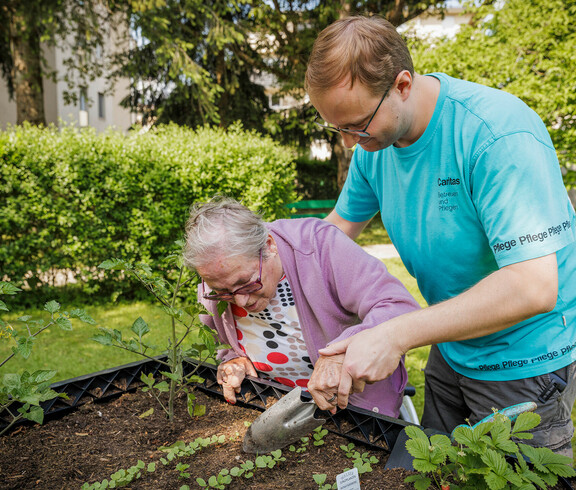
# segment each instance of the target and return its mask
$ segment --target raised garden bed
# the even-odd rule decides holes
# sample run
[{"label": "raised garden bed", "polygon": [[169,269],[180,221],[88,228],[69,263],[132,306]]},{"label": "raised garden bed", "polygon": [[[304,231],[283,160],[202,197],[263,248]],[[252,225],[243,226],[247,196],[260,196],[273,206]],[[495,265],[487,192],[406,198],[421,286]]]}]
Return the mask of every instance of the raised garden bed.
[{"label": "raised garden bed", "polygon": [[[324,424],[327,434],[313,433],[309,441],[301,441],[266,459],[242,452],[242,441],[248,425],[268,406],[290,389],[275,382],[252,378],[245,381],[241,397],[235,407],[223,401],[214,365],[201,365],[198,373],[204,380],[197,388],[198,402],[207,405],[206,415],[192,418],[187,414],[186,399],[179,399],[174,422],[169,423],[153,398],[139,389],[143,384],[140,380],[141,373],[159,374],[160,362],[144,361],[57,383],[52,387],[56,391],[68,393],[70,400],[55,399],[45,404],[46,422],[43,426],[22,424],[0,439],[0,488],[13,489],[34,488],[51,489],[74,488],[97,488],[105,480],[136,489],[204,488],[195,479],[202,478],[206,485],[224,470],[235,473],[244,468],[241,476],[228,476],[230,482],[221,488],[240,489],[325,489],[314,479],[314,475],[323,475],[331,486],[339,474],[359,461],[365,462],[360,478],[362,490],[402,489],[414,487],[403,482],[409,471],[401,466],[411,467],[404,450],[403,429],[408,423],[356,408],[341,410]],[[568,481],[562,480],[555,488],[573,488]],[[6,414],[0,414],[0,425],[6,424]],[[184,370],[192,370],[196,365],[189,361]],[[251,463],[257,467],[248,471]]]}]

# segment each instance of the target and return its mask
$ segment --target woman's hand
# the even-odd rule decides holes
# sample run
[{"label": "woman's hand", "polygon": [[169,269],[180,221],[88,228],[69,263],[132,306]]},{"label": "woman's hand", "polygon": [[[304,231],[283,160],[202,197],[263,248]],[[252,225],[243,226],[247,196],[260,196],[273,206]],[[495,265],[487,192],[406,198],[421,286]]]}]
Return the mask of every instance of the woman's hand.
[{"label": "woman's hand", "polygon": [[338,390],[341,379],[343,363],[345,354],[337,354],[329,356],[321,356],[316,363],[311,377],[307,387],[315,402],[318,407],[323,410],[328,410],[332,413],[336,413],[336,406],[345,407],[348,403],[348,398],[351,393],[358,392],[362,392],[364,388],[364,383],[360,381],[354,383],[354,385],[347,393],[340,393]]},{"label": "woman's hand", "polygon": [[240,392],[242,382],[246,375],[257,377],[257,373],[251,361],[246,357],[238,357],[220,364],[217,371],[217,381],[223,388],[223,393],[226,401],[232,404],[236,403],[236,394]]}]

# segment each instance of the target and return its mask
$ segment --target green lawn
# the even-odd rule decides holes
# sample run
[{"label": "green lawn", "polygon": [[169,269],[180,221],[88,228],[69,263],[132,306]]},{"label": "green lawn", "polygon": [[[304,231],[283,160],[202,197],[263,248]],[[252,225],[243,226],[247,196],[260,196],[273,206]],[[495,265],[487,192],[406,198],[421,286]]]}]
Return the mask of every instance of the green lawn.
[{"label": "green lawn", "polygon": [[[143,359],[141,356],[116,348],[103,345],[89,339],[98,332],[98,326],[121,330],[124,337],[134,336],[130,329],[136,318],[141,317],[149,324],[151,331],[146,338],[149,344],[160,346],[149,355],[155,355],[161,352],[167,344],[171,327],[169,318],[157,307],[145,302],[136,302],[127,304],[112,304],[85,308],[88,314],[97,321],[97,325],[90,325],[77,321],[73,321],[73,331],[65,331],[53,326],[38,337],[29,360],[14,359],[1,368],[0,372],[11,372],[15,370],[57,369],[58,373],[54,381],[71,378]],[[11,312],[2,318],[12,321],[23,314],[30,315],[35,319],[44,319],[47,324],[49,317],[42,309],[23,312]],[[0,360],[10,353],[10,347],[4,339],[0,345]],[[64,304],[62,310],[66,309]]]}]

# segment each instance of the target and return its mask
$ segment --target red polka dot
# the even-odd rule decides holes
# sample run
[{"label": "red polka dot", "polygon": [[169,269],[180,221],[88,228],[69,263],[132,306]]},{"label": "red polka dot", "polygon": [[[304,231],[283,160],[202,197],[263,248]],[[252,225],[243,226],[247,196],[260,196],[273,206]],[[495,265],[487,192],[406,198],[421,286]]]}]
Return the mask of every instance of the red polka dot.
[{"label": "red polka dot", "polygon": [[288,362],[289,360],[288,356],[285,355],[281,353],[275,352],[268,354],[267,359],[269,361],[276,364],[284,364]]},{"label": "red polka dot", "polygon": [[239,305],[232,304],[231,306],[232,312],[235,316],[242,317],[246,317],[248,313],[247,312],[246,310],[241,307],[237,306]]},{"label": "red polka dot", "polygon": [[239,345],[241,350],[245,353],[246,353],[246,351],[243,345],[239,344],[241,345]]},{"label": "red polka dot", "polygon": [[237,337],[240,342],[243,338],[243,334],[242,331],[237,328],[236,331]]},{"label": "red polka dot", "polygon": [[291,387],[295,387],[295,383],[291,380],[286,378],[278,377],[277,376],[274,380],[280,383]]},{"label": "red polka dot", "polygon": [[307,387],[309,380],[310,379],[300,379],[296,381],[296,385],[304,388],[308,388]]},{"label": "red polka dot", "polygon": [[255,362],[253,363],[256,370],[268,372],[273,370],[273,367],[267,364],[258,362]]}]

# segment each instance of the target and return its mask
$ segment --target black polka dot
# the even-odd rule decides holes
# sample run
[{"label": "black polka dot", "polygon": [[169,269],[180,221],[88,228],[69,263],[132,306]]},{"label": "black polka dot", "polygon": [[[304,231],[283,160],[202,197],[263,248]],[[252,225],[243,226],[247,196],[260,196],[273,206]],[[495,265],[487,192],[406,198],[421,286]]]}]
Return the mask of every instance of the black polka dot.
[{"label": "black polka dot", "polygon": [[304,361],[310,363],[311,361],[311,359],[307,356],[303,356],[302,359]]},{"label": "black polka dot", "polygon": [[280,323],[276,323],[276,322],[274,323],[270,323],[270,326],[278,330],[280,330],[282,328],[282,324]]},{"label": "black polka dot", "polygon": [[288,334],[285,332],[281,330],[279,330],[278,332],[277,330],[277,335],[284,337],[286,337]]},{"label": "black polka dot", "polygon": [[308,366],[310,369],[314,369],[314,366],[312,364],[308,364]]},{"label": "black polka dot", "polygon": [[271,349],[276,349],[278,348],[278,344],[277,343],[272,341],[269,341],[265,344]]},{"label": "black polka dot", "polygon": [[275,334],[271,331],[266,330],[266,331],[263,332],[263,336],[268,339],[270,339],[274,338]]}]

